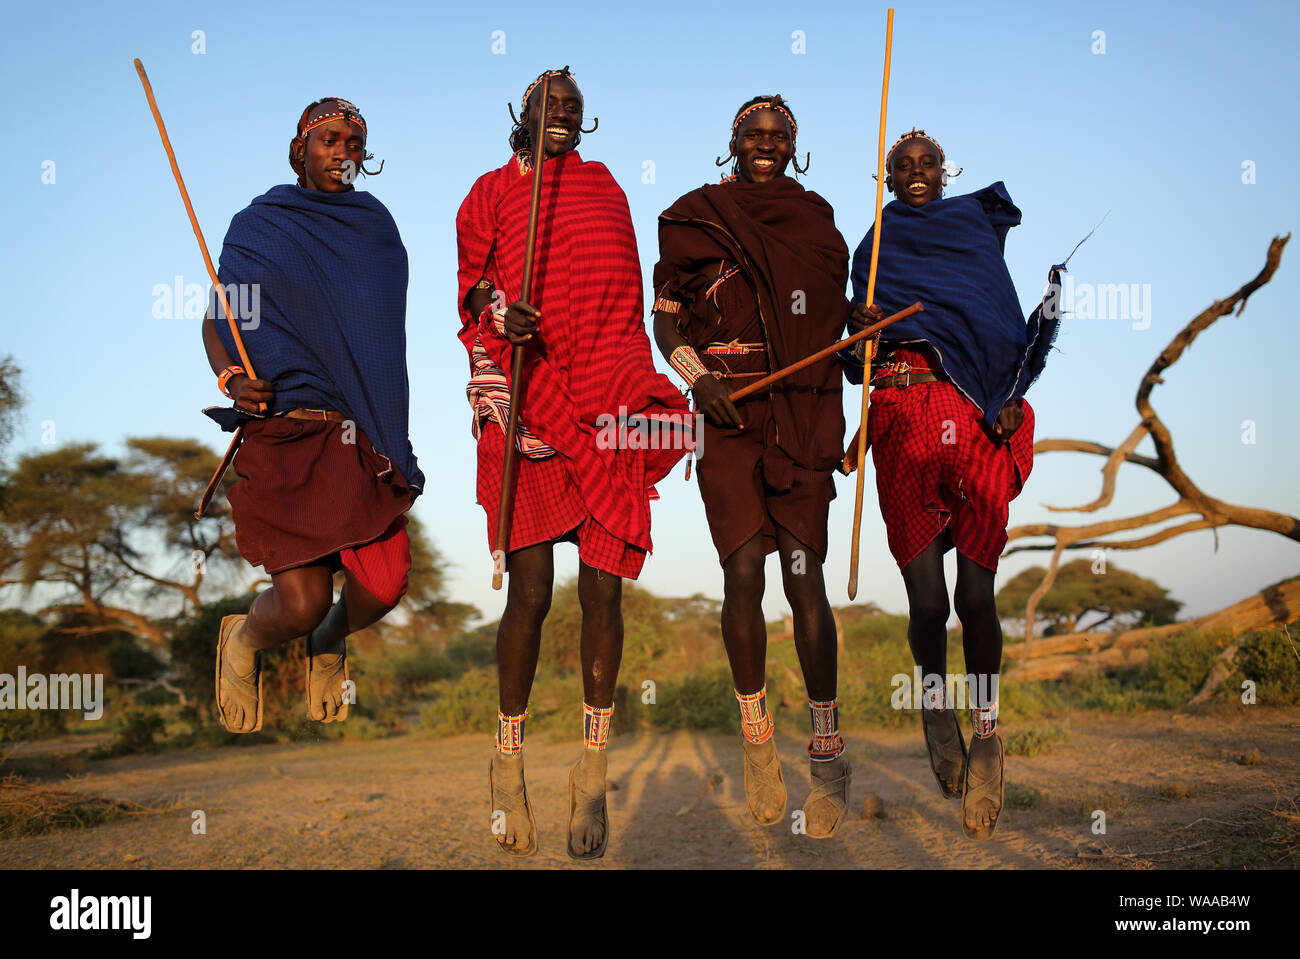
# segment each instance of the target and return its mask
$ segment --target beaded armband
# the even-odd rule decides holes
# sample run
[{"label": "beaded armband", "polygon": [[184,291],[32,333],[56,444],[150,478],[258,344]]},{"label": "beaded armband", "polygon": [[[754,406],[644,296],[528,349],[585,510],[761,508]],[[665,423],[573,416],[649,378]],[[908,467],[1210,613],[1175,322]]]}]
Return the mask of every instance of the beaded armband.
[{"label": "beaded armband", "polygon": [[682,305],[679,301],[659,297],[654,301],[653,312],[660,312],[660,311],[671,314],[675,314],[679,312]]},{"label": "beaded armband", "polygon": [[670,357],[670,365],[692,388],[699,377],[709,373],[693,348],[688,345],[683,345],[674,350]]}]

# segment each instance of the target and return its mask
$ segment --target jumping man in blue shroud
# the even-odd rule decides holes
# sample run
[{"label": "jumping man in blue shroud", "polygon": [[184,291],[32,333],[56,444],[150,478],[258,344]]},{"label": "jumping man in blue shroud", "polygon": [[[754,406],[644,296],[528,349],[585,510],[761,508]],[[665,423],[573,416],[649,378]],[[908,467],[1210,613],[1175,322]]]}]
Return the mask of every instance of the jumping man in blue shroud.
[{"label": "jumping man in blue shroud", "polygon": [[[259,304],[257,315],[240,319],[242,338],[259,379],[251,379],[233,358],[238,350],[218,304],[202,327],[208,359],[233,407],[207,411],[228,431],[243,422],[243,442],[233,463],[239,478],[228,494],[241,556],[271,576],[272,586],[256,598],[247,617],[231,615],[222,620],[218,641],[216,683],[221,722],[232,732],[255,732],[262,724],[260,651],[306,636],[308,716],[324,722],[343,721],[351,698],[346,663],[346,636],[383,618],[405,594],[411,561],[405,514],[425,484],[409,440],[405,326],[407,254],[390,213],[373,195],[352,188],[365,160],[366,124],[356,107],[343,99],[325,98],[302,111],[288,156],[298,184],[274,186],[233,218],[220,256],[220,282],[258,290],[258,296],[229,299]],[[345,582],[339,602],[333,602],[333,575],[342,570]]]}]

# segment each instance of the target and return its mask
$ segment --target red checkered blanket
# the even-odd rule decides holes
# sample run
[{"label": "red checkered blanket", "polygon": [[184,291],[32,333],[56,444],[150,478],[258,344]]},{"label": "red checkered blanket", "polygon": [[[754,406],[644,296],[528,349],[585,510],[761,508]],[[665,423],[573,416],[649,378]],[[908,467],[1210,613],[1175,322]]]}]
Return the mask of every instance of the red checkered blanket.
[{"label": "red checkered blanket", "polygon": [[[590,521],[615,540],[647,552],[651,548],[649,503],[654,486],[684,453],[684,449],[622,449],[598,442],[602,416],[685,414],[686,401],[667,378],[654,370],[644,324],[640,264],[626,197],[603,164],[583,161],[575,150],[545,161],[531,303],[541,312],[538,334],[526,348],[520,417],[533,435],[555,450],[565,472],[545,471],[556,497],[577,494]],[[477,344],[508,379],[513,348],[492,323],[470,315],[463,305],[469,292],[481,279],[489,279],[509,303],[519,299],[533,174],[513,158],[502,167],[478,178],[457,215],[460,338],[472,359]],[[511,524],[510,549],[553,538],[566,530],[551,530],[553,511],[535,511],[535,519],[519,501]],[[500,485],[480,475],[480,499],[489,514],[489,537],[494,536],[495,499],[482,500]],[[518,476],[543,461],[522,460]],[[484,431],[480,439],[480,474],[485,469]]]}]

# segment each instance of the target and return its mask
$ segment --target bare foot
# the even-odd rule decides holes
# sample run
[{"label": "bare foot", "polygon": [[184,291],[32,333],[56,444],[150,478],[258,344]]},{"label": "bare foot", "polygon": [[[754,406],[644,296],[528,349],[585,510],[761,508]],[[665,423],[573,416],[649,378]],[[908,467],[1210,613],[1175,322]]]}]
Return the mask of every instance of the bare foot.
[{"label": "bare foot", "polygon": [[240,639],[240,629],[246,617],[232,616],[222,619],[221,633],[225,638],[224,647],[220,648],[221,669],[218,684],[219,713],[226,728],[235,733],[255,732],[258,726],[259,700],[259,659],[257,651],[246,646]]},{"label": "bare foot", "polygon": [[757,746],[743,739],[746,798],[751,812],[760,825],[769,826],[783,820],[787,799],[787,795],[776,745],[772,738]]},{"label": "bare foot", "polygon": [[810,775],[812,789],[804,807],[806,835],[813,838],[831,838],[840,826],[848,806],[851,777],[851,769],[846,757],[842,756],[830,761],[810,761]]},{"label": "bare foot", "polygon": [[330,645],[313,634],[308,634],[306,641],[306,651],[309,662],[307,698],[309,718],[326,723],[345,721],[348,712],[345,698],[344,683],[347,678],[346,663],[346,639]]},{"label": "bare foot", "polygon": [[498,843],[504,851],[516,855],[530,855],[537,851],[535,826],[526,794],[522,753],[507,755],[496,750],[491,763],[490,774],[492,796],[491,828]]},{"label": "bare foot", "polygon": [[966,837],[974,839],[991,839],[1003,806],[1003,776],[1004,754],[1000,737],[995,734],[985,739],[973,738],[969,747],[966,781],[962,805],[963,827]]},{"label": "bare foot", "polygon": [[608,830],[607,811],[605,803],[607,760],[605,750],[585,749],[582,759],[573,768],[570,779],[571,791],[571,813],[569,825],[569,847],[571,855],[583,857],[602,847],[605,843]]}]

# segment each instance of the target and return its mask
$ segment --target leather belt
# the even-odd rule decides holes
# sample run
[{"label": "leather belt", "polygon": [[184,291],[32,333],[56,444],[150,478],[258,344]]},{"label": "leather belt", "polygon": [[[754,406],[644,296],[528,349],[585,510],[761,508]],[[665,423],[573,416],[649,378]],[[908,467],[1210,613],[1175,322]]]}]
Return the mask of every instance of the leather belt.
[{"label": "leather belt", "polygon": [[905,387],[912,384],[940,381],[940,377],[931,372],[909,372],[903,374],[887,376],[872,380],[871,385],[874,389],[886,388]]},{"label": "leather belt", "polygon": [[339,411],[329,410],[294,409],[277,414],[286,418],[312,420],[320,420],[339,423],[347,422],[347,417]]}]

